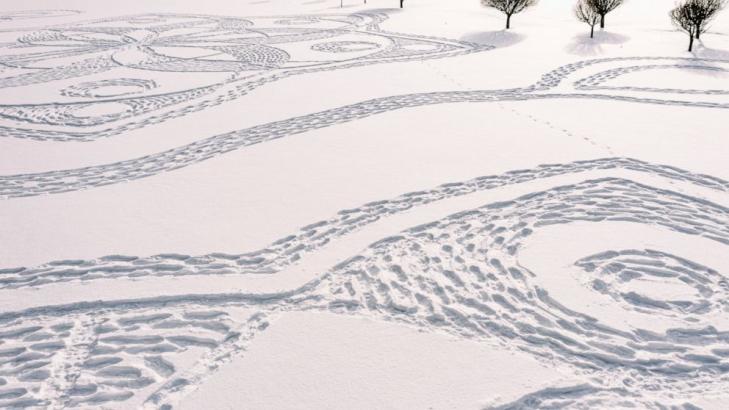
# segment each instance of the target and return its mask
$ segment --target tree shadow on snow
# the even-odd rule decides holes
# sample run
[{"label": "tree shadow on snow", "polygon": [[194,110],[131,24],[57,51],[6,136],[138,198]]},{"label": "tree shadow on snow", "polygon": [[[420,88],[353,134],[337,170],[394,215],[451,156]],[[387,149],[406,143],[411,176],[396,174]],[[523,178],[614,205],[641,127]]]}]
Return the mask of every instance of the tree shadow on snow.
[{"label": "tree shadow on snow", "polygon": [[603,53],[603,45],[613,45],[622,44],[630,40],[630,37],[620,34],[619,34],[595,30],[594,38],[590,38],[589,33],[582,33],[574,37],[565,49],[569,53],[581,56],[595,56]]},{"label": "tree shadow on snow", "polygon": [[[403,9],[397,8],[375,8],[369,9],[368,7],[361,11],[376,14],[376,13],[389,14],[398,13],[403,11]],[[367,5],[363,3],[353,3],[347,4],[346,0],[342,8],[338,5],[322,9],[320,10],[335,10],[340,9],[340,10],[349,8],[362,7],[367,7]]]},{"label": "tree shadow on snow", "polygon": [[464,35],[459,40],[471,42],[483,45],[489,45],[501,48],[508,47],[518,43],[524,40],[526,36],[507,30],[498,30],[500,31],[477,32],[471,32]]},{"label": "tree shadow on snow", "polygon": [[393,13],[399,13],[403,11],[403,9],[397,8],[375,8],[373,9],[366,9],[366,12],[371,13],[382,13],[386,14]]},{"label": "tree shadow on snow", "polygon": [[363,5],[358,3],[356,4],[346,4],[346,2],[343,6],[338,5],[326,8],[325,10],[331,10],[351,8],[357,7]]},{"label": "tree shadow on snow", "polygon": [[[693,74],[710,77],[724,79],[729,79],[729,72],[726,71],[726,66],[713,61],[705,61],[708,60],[729,60],[729,51],[706,47],[702,41],[700,40],[698,44],[694,46],[694,51],[690,54],[697,59],[689,64],[695,68],[683,68],[681,69]],[[702,67],[705,69],[697,69],[694,67]]]},{"label": "tree shadow on snow", "polygon": [[700,40],[697,46],[695,46],[692,55],[697,58],[725,60],[729,60],[729,51],[725,50],[711,48],[704,45],[703,41]]}]

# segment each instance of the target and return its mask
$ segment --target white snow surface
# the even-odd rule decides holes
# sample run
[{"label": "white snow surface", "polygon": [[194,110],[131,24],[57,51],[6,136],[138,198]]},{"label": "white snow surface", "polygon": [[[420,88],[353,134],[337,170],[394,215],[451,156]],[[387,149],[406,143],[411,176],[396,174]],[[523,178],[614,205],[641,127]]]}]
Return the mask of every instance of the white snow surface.
[{"label": "white snow surface", "polygon": [[504,16],[474,0],[406,0],[404,9],[394,0],[269,0],[145,1],[7,0],[0,4],[0,408],[219,409],[726,409],[729,398],[729,12],[723,11],[689,53],[687,35],[672,27],[668,14],[674,0],[630,0],[607,16],[607,27],[589,39],[589,27],[573,18],[573,0],[546,0],[514,17],[507,32]]}]

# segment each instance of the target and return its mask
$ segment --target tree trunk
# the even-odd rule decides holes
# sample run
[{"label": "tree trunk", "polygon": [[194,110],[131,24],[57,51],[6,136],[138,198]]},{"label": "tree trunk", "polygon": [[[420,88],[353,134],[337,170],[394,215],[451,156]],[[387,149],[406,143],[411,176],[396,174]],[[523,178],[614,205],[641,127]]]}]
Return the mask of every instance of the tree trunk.
[{"label": "tree trunk", "polygon": [[692,52],[693,45],[694,41],[694,37],[693,34],[690,34],[690,41],[688,51],[691,52]]},{"label": "tree trunk", "polygon": [[604,29],[605,25],[605,14],[601,14],[600,23],[600,28],[603,29]]},{"label": "tree trunk", "polygon": [[592,25],[591,28],[590,38],[594,38],[594,25]]},{"label": "tree trunk", "polygon": [[404,0],[400,0],[400,8],[403,8],[403,4]]},{"label": "tree trunk", "polygon": [[506,29],[510,29],[510,23],[511,15],[509,14],[507,14],[506,27]]},{"label": "tree trunk", "polygon": [[701,29],[701,23],[697,23],[696,28],[695,38],[698,39],[700,39]]}]

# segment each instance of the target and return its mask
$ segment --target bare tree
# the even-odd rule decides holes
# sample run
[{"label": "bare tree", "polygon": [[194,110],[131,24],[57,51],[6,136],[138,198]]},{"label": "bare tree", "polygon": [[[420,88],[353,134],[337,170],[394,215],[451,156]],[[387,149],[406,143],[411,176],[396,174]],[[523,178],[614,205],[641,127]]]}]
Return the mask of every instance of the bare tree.
[{"label": "bare tree", "polygon": [[691,52],[693,48],[693,44],[694,40],[696,27],[691,16],[691,9],[688,2],[677,5],[670,13],[673,24],[687,33],[690,39],[688,51]]},{"label": "bare tree", "polygon": [[591,30],[590,33],[590,38],[594,38],[594,28],[601,19],[600,15],[589,3],[591,2],[588,0],[578,0],[574,11],[576,16],[578,20],[585,23],[589,25]]},{"label": "bare tree", "polygon": [[673,23],[690,36],[689,48],[688,51],[691,52],[693,48],[694,38],[700,39],[700,34],[704,32],[708,29],[708,24],[724,6],[727,2],[724,0],[686,0],[680,3],[671,11],[670,15]]},{"label": "bare tree", "polygon": [[727,1],[723,0],[692,0],[688,2],[692,10],[691,14],[696,27],[695,32],[695,38],[700,40],[700,35],[708,29],[708,24],[725,5]]},{"label": "bare tree", "polygon": [[588,0],[588,4],[594,11],[600,15],[600,27],[603,28],[605,27],[605,16],[612,11],[624,3],[624,0]]},{"label": "bare tree", "polygon": [[537,4],[538,0],[481,0],[482,6],[494,8],[502,12],[507,15],[506,29],[510,29],[510,22],[512,15],[519,13],[527,8]]}]

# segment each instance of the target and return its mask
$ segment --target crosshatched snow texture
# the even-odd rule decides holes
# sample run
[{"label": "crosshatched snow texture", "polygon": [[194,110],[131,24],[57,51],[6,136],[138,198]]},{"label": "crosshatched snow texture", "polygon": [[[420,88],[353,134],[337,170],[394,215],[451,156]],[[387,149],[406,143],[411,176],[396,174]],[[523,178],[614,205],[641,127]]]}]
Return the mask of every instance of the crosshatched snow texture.
[{"label": "crosshatched snow texture", "polygon": [[503,30],[504,16],[473,1],[406,0],[402,10],[396,1],[264,0],[157,3],[140,0],[80,3],[61,0],[9,1],[0,4],[0,408],[289,409],[311,408],[558,409],[724,409],[729,401],[729,154],[726,129],[729,104],[729,10],[720,16],[691,53],[684,52],[686,36],[672,28],[667,16],[673,0],[631,1],[607,16],[607,27],[590,40],[585,27],[572,19],[572,1],[547,1],[513,18],[511,31]]}]

